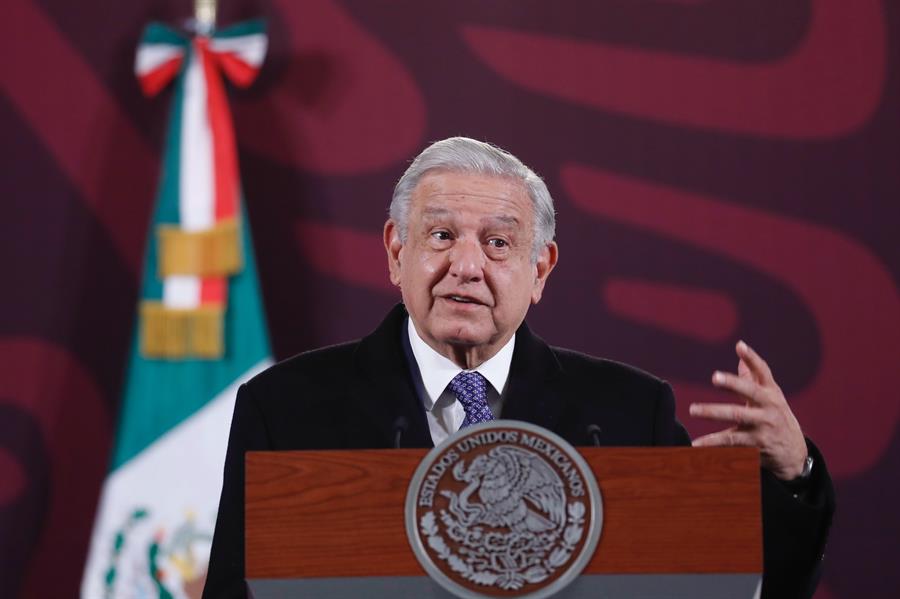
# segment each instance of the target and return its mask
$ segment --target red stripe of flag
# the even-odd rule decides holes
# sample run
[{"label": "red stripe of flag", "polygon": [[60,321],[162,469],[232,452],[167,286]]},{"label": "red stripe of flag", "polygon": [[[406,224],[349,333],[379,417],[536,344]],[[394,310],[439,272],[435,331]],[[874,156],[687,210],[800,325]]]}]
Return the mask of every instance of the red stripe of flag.
[{"label": "red stripe of flag", "polygon": [[207,277],[201,279],[200,296],[200,303],[204,306],[213,305],[224,306],[227,298],[227,279],[224,277]]},{"label": "red stripe of flag", "polygon": [[251,84],[259,72],[259,68],[252,66],[237,56],[232,52],[217,52],[213,56],[230,81],[239,87],[246,87]]},{"label": "red stripe of flag", "polygon": [[[214,63],[214,59],[208,48],[208,39],[198,38],[193,42],[203,69],[207,94],[207,113],[211,132],[213,157],[214,221],[218,223],[227,218],[234,218],[237,213],[237,183],[238,175],[234,135],[230,123],[230,115],[222,81]],[[202,278],[200,297],[202,305],[216,304],[223,305],[227,302],[227,288],[226,279],[222,277]]]},{"label": "red stripe of flag", "polygon": [[169,83],[177,73],[182,64],[183,56],[176,56],[157,67],[145,73],[138,76],[139,84],[145,96],[153,96]]},{"label": "red stripe of flag", "polygon": [[213,143],[214,182],[215,198],[215,222],[236,216],[237,211],[237,188],[238,174],[234,133],[231,124],[231,118],[223,83],[216,66],[215,57],[208,49],[208,41],[202,38],[196,41],[201,59],[207,86],[207,108]]}]

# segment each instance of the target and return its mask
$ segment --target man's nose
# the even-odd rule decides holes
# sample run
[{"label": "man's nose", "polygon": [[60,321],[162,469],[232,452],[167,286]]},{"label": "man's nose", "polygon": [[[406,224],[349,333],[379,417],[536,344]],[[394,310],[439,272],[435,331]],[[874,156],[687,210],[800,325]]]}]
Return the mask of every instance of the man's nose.
[{"label": "man's nose", "polygon": [[480,281],[483,277],[483,270],[485,263],[485,256],[480,244],[477,240],[468,240],[460,239],[454,245],[449,254],[450,265],[449,274],[461,282]]}]

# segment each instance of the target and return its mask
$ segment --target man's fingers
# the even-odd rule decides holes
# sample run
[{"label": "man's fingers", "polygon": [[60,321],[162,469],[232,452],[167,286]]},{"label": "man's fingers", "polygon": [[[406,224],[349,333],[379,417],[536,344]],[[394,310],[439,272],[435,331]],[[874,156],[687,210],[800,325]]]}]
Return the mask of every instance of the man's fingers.
[{"label": "man's fingers", "polygon": [[713,384],[717,387],[732,391],[746,398],[751,402],[757,402],[762,399],[763,391],[762,387],[752,378],[747,378],[721,371],[716,371],[713,375],[712,380]]},{"label": "man's fingers", "polygon": [[727,429],[700,437],[692,441],[692,446],[697,447],[739,446],[754,446],[756,445],[752,436],[748,433],[732,429]]},{"label": "man's fingers", "polygon": [[738,375],[742,378],[752,378],[753,376],[751,370],[743,359],[739,359],[738,368]]},{"label": "man's fingers", "polygon": [[712,403],[698,403],[690,405],[689,412],[692,416],[715,420],[729,422],[742,427],[756,426],[765,422],[765,411],[759,408],[743,406],[735,404],[724,403],[720,404]]},{"label": "man's fingers", "polygon": [[739,357],[746,363],[750,370],[757,378],[761,384],[768,384],[774,382],[773,376],[767,363],[748,345],[743,341],[739,341],[736,346],[736,351]]}]

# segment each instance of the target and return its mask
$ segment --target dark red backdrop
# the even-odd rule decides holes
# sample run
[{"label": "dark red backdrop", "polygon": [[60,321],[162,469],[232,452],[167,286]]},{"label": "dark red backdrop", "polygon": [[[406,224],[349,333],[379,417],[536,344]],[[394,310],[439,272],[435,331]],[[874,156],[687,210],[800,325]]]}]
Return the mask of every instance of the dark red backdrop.
[{"label": "dark red backdrop", "polygon": [[[558,204],[561,261],[543,302],[528,318],[548,341],[639,365],[673,381],[679,393],[681,415],[695,434],[706,429],[683,412],[689,400],[706,398],[711,369],[733,367],[733,340],[744,337],[768,358],[806,431],[822,446],[837,482],[839,506],[819,597],[894,597],[900,588],[900,504],[897,369],[900,347],[898,223],[900,219],[900,5],[876,0],[395,0],[223,1],[221,23],[265,14],[270,20],[271,52],[256,86],[232,96],[246,193],[276,357],[365,334],[398,298],[388,283],[379,237],[391,188],[407,162],[428,141],[458,133],[486,139],[511,149],[545,176]],[[0,252],[4,283],[0,303],[0,584],[24,597],[75,596],[97,496],[106,465],[135,307],[139,266],[157,174],[168,102],[141,98],[131,68],[138,32],[151,18],[175,23],[190,12],[189,1],[7,0],[0,26],[0,117],[4,153],[0,178]]]}]

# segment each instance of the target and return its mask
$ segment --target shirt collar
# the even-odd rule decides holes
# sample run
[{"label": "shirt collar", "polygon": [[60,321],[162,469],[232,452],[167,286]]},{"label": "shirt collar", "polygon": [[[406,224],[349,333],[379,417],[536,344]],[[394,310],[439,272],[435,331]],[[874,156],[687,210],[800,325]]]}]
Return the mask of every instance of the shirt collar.
[{"label": "shirt collar", "polygon": [[[435,403],[447,387],[452,379],[463,370],[453,362],[430,347],[419,335],[410,317],[408,323],[408,334],[412,351],[419,369],[427,397],[423,398],[425,410],[431,411]],[[509,374],[515,342],[515,332],[510,339],[496,354],[473,370],[485,377],[498,394],[502,394],[505,385]]]}]

